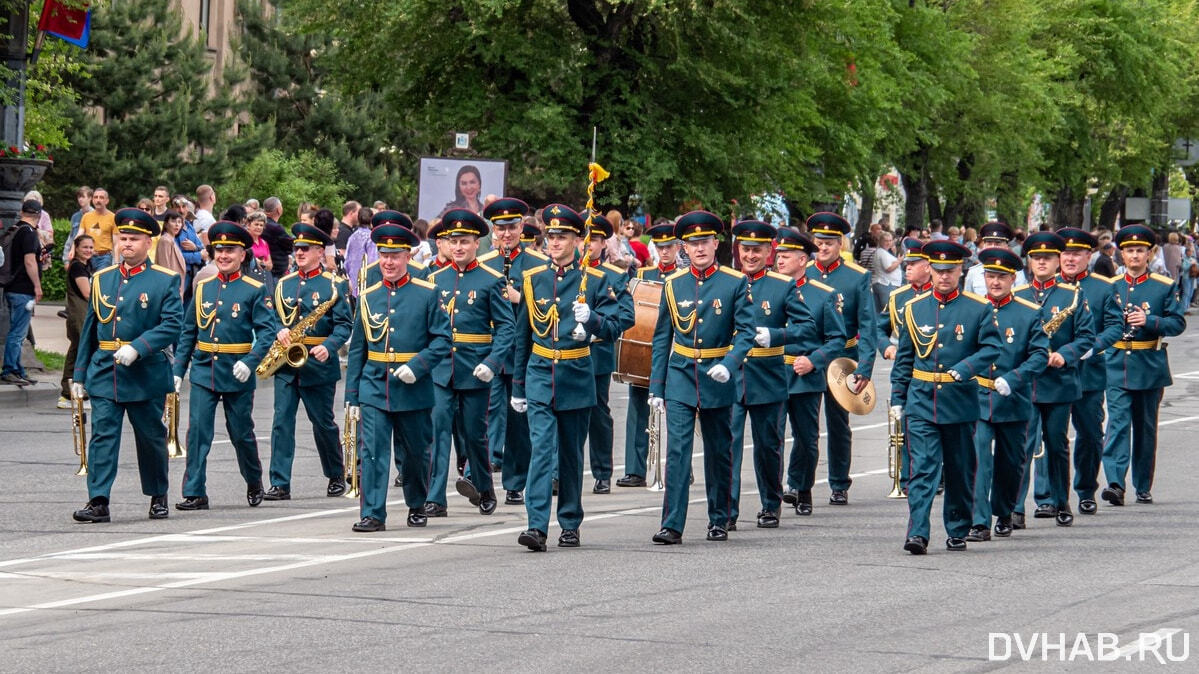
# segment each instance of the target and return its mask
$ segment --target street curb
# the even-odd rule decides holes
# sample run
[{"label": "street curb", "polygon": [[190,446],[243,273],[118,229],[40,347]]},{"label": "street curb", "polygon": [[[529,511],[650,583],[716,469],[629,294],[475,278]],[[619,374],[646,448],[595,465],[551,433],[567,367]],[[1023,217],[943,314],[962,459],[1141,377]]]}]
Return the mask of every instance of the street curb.
[{"label": "street curb", "polygon": [[39,382],[30,386],[0,385],[0,407],[45,407],[48,403],[51,407],[56,403],[60,393],[60,387],[57,383]]}]

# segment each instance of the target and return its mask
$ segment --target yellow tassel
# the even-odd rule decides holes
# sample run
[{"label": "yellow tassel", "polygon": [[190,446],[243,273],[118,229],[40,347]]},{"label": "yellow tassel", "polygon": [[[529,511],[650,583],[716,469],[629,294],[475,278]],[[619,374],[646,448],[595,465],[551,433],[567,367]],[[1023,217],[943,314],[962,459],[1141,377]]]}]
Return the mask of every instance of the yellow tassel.
[{"label": "yellow tassel", "polygon": [[590,180],[594,183],[598,183],[603,181],[609,177],[611,174],[598,164],[593,162],[594,163],[589,163],[589,168]]}]

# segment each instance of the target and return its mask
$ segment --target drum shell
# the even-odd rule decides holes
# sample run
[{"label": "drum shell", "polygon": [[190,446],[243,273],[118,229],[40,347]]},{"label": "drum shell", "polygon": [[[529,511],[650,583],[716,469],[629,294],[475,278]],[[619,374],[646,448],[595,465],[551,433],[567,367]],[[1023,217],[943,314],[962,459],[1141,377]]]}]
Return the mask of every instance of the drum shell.
[{"label": "drum shell", "polygon": [[652,345],[663,289],[663,283],[632,278],[629,285],[629,291],[634,298],[635,323],[621,335],[616,344],[616,368],[612,375],[616,382],[648,388],[651,373]]}]

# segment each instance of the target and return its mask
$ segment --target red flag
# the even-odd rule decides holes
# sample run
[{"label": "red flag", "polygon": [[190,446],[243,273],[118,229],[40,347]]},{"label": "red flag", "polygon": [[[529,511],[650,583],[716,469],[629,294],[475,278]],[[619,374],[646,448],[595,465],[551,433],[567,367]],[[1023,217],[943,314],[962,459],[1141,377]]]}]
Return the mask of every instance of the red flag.
[{"label": "red flag", "polygon": [[65,40],[81,46],[86,46],[86,37],[89,21],[88,3],[84,2],[81,6],[73,6],[61,0],[45,0],[41,15],[39,20],[38,29]]}]

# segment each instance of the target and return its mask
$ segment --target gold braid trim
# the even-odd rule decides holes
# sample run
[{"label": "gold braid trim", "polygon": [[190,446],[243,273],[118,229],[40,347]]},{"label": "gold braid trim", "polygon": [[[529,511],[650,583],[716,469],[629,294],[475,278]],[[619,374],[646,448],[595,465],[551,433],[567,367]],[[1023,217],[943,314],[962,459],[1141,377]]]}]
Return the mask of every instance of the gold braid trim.
[{"label": "gold braid trim", "polygon": [[923,338],[915,323],[914,314],[910,305],[905,313],[905,322],[909,333],[914,343],[917,356],[921,359],[926,359],[931,353],[937,342],[938,334],[935,330],[931,338]]}]

